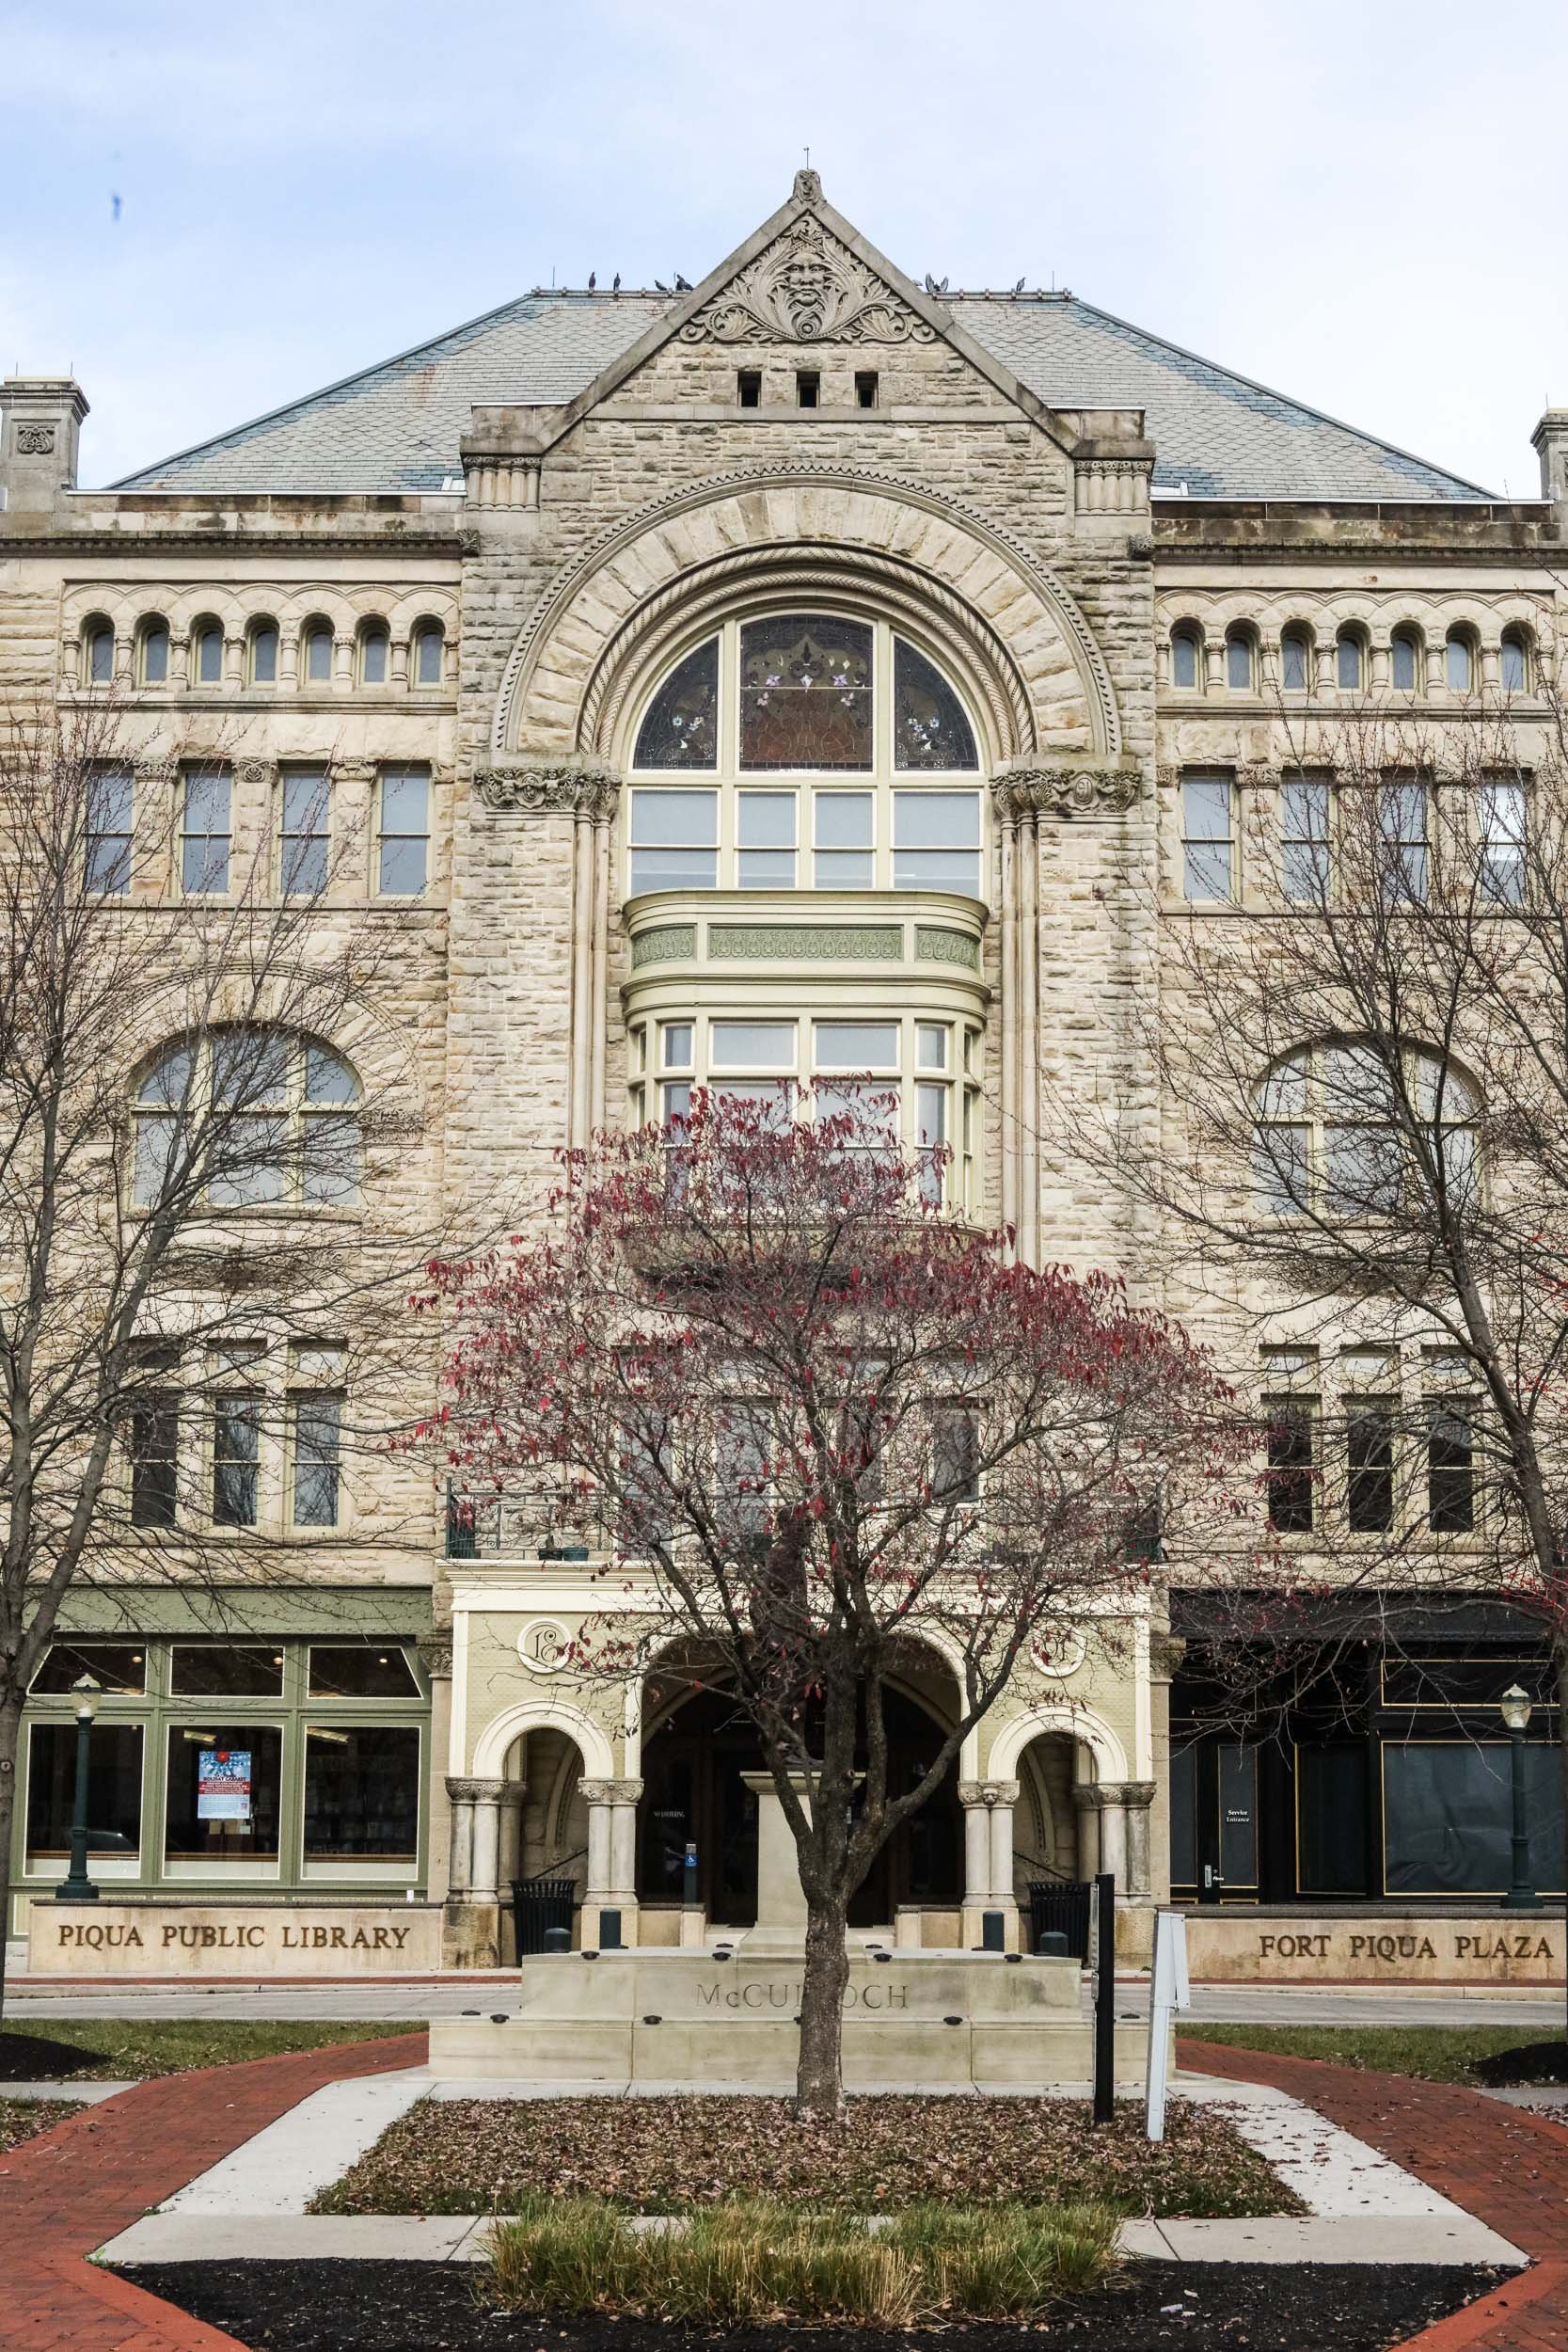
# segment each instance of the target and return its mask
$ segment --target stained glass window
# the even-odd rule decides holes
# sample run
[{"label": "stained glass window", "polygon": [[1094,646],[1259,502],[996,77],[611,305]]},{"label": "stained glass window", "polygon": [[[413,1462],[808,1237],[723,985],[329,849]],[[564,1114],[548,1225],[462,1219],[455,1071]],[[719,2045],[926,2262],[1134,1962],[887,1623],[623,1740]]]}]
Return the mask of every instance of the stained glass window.
[{"label": "stained glass window", "polygon": [[746,625],[740,632],[740,766],[744,770],[869,771],[874,761],[872,670],[873,632],[869,625],[834,616],[778,615]]},{"label": "stained glass window", "polygon": [[670,675],[645,713],[638,736],[633,765],[644,770],[713,769],[717,764],[718,639],[713,639],[688,655]]},{"label": "stained glass window", "polygon": [[894,760],[899,770],[974,771],[979,765],[974,734],[958,697],[937,669],[912,646],[898,639],[895,643]]}]

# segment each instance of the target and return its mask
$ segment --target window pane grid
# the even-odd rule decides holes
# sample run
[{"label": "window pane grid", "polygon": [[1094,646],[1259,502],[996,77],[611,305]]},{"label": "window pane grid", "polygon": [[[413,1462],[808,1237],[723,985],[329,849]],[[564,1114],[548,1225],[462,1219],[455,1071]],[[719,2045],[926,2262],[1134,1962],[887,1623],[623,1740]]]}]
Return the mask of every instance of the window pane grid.
[{"label": "window pane grid", "polygon": [[229,890],[231,838],[231,780],[227,768],[187,770],[183,779],[182,812],[182,888],[191,895],[221,895]]}]

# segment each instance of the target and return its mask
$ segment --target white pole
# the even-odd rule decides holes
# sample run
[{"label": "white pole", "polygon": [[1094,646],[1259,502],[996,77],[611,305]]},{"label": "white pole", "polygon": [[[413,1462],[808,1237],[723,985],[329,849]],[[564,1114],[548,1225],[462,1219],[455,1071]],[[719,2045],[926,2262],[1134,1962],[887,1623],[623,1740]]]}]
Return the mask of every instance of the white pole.
[{"label": "white pole", "polygon": [[1146,2083],[1146,2129],[1148,2140],[1155,2143],[1164,2139],[1171,2017],[1173,2013],[1188,2009],[1190,2000],[1184,1915],[1161,1911],[1155,1915],[1150,1992]]}]

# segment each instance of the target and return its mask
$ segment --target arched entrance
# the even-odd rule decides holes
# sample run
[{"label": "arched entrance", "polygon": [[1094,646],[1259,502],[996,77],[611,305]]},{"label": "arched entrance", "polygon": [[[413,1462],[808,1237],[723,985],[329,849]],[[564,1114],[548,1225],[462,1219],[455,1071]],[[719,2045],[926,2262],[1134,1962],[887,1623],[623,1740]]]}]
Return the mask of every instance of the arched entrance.
[{"label": "arched entrance", "polygon": [[[741,1776],[765,1768],[759,1739],[744,1714],[723,1692],[705,1691],[678,1700],[644,1741],[639,1828],[639,1896],[641,1906],[677,1905],[684,1899],[686,1847],[696,1847],[697,1898],[712,1925],[740,1928],[755,1923],[757,1900],[757,1802]],[[850,1906],[851,1926],[890,1926],[900,1904],[956,1905],[961,1897],[962,1828],[955,1762],[925,1805],[889,1840]],[[909,1788],[928,1768],[944,1734],[936,1709],[907,1690],[891,1688],[884,1694],[891,1794]]]}]

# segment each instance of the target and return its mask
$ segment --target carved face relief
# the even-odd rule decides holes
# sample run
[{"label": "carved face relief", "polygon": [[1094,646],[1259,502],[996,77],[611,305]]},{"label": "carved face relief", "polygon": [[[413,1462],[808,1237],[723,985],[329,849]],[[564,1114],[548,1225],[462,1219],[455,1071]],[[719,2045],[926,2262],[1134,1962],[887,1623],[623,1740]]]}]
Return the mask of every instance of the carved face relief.
[{"label": "carved face relief", "polygon": [[834,342],[856,343],[932,342],[936,330],[916,316],[905,302],[808,215],[734,279],[680,330],[687,342]]}]

